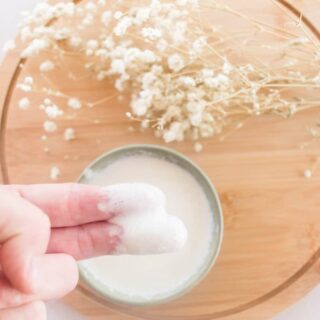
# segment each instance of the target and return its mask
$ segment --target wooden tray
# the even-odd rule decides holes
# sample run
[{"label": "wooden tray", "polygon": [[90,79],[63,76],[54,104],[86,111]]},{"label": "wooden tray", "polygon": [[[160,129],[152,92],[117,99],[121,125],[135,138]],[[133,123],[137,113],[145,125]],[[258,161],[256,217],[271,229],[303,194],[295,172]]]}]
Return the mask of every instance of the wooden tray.
[{"label": "wooden tray", "polygon": [[[319,282],[320,232],[319,214],[320,202],[319,190],[320,184],[320,173],[316,172],[311,179],[304,178],[303,172],[314,164],[319,154],[319,143],[312,144],[309,148],[301,150],[298,145],[310,139],[305,129],[320,113],[315,109],[284,120],[270,115],[248,121],[245,127],[226,136],[222,144],[216,138],[205,141],[205,149],[201,154],[196,154],[191,143],[172,144],[174,148],[188,156],[208,173],[219,192],[223,206],[225,222],[225,236],[220,258],[210,275],[191,293],[176,302],[161,307],[139,310],[120,310],[136,315],[136,319],[229,319],[260,320],[269,318],[300,298]],[[82,109],[75,117],[71,114],[59,121],[58,133],[51,134],[48,141],[41,141],[43,115],[38,109],[42,96],[38,94],[31,95],[33,105],[30,110],[22,111],[17,108],[18,100],[25,95],[15,89],[16,84],[27,74],[38,75],[37,58],[26,62],[19,59],[19,46],[7,57],[2,66],[0,76],[1,134],[0,138],[1,178],[3,183],[36,183],[51,182],[49,178],[50,169],[54,165],[61,169],[61,178],[59,182],[74,181],[84,167],[97,156],[109,149],[131,143],[162,143],[150,133],[127,133],[128,121],[124,115],[127,108],[127,100],[120,102],[114,99],[102,106]],[[124,320],[130,317],[95,303],[78,290],[65,299],[69,304],[91,319],[105,319]],[[99,86],[80,81],[76,87],[65,81],[61,75],[60,86],[71,95],[79,95],[88,100],[93,96],[97,99],[114,94],[113,89],[104,83]],[[77,140],[70,142],[62,141],[63,129],[69,127],[76,128]],[[19,63],[26,64],[26,71],[19,69]],[[65,108],[65,101],[61,100],[59,105]],[[43,148],[50,148],[44,153]]]}]

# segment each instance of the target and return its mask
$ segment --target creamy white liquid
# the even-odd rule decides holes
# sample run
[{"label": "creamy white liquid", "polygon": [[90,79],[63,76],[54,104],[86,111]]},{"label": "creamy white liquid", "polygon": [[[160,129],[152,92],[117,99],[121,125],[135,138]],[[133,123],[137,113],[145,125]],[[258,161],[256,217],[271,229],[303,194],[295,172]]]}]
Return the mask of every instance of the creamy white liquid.
[{"label": "creamy white liquid", "polygon": [[167,161],[147,156],[131,156],[114,162],[104,170],[92,176],[90,183],[104,186],[121,183],[145,183],[154,185],[163,191],[167,199],[167,212],[180,218],[184,223],[188,232],[188,241],[182,250],[176,253],[142,256],[110,256],[97,258],[85,261],[81,263],[86,273],[97,280],[104,288],[106,292],[117,299],[134,303],[141,303],[164,299],[173,295],[187,287],[206,264],[212,243],[212,236],[214,227],[212,213],[207,199],[202,189],[193,176],[183,169],[176,165]]}]

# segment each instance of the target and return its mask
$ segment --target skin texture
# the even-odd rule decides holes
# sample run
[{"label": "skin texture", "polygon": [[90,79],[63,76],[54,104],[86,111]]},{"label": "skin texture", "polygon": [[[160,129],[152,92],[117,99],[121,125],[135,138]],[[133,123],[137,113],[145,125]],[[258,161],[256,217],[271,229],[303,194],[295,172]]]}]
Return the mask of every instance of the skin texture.
[{"label": "skin texture", "polygon": [[109,201],[107,193],[102,193],[100,187],[72,184],[61,184],[59,185],[0,186],[0,319],[13,320],[46,320],[46,311],[43,301],[60,298],[75,288],[78,281],[78,273],[76,260],[112,253],[120,241],[121,230],[107,221],[115,214],[98,210],[97,203]]}]

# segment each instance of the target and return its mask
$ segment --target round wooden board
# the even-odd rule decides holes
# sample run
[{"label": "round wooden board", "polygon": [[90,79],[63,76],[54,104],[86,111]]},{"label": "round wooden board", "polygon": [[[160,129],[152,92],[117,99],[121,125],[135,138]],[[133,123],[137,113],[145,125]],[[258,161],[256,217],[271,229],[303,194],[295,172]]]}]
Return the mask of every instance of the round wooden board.
[{"label": "round wooden board", "polygon": [[[311,180],[304,178],[303,173],[305,169],[313,166],[319,154],[319,143],[313,143],[309,148],[302,150],[298,145],[310,139],[305,128],[320,115],[316,108],[286,120],[272,116],[250,119],[243,128],[226,135],[223,142],[213,138],[204,142],[204,152],[196,154],[190,142],[172,144],[174,148],[191,158],[210,176],[220,195],[223,207],[225,223],[225,235],[221,255],[212,272],[195,290],[181,299],[165,306],[130,311],[137,314],[136,318],[167,319],[267,319],[301,297],[319,282],[320,232],[319,214],[320,200],[318,193],[320,182],[320,175],[317,171]],[[28,62],[24,71],[15,68],[19,61],[19,47],[6,58],[1,68],[0,99],[1,106],[6,106],[1,112],[1,138],[0,145],[2,178],[4,183],[40,183],[51,182],[49,176],[52,165],[61,169],[61,182],[75,181],[82,169],[96,157],[107,150],[131,143],[162,143],[149,132],[128,133],[128,120],[124,115],[128,108],[128,100],[120,102],[115,99],[95,108],[84,108],[75,115],[67,112],[66,101],[60,99],[59,104],[68,114],[59,121],[59,130],[46,141],[40,140],[43,134],[42,125],[45,118],[38,108],[44,96],[33,93],[29,95],[33,105],[31,109],[22,111],[17,108],[18,101],[25,95],[15,89],[15,85],[27,74],[37,77],[39,58]],[[89,101],[115,95],[111,85],[82,82],[71,84],[64,79],[63,72],[55,74],[55,80],[64,91]],[[84,296],[79,290],[67,297],[66,301],[91,319],[110,319],[123,320],[129,317],[101,306]],[[63,141],[63,130],[68,127],[74,127],[78,135],[76,141],[68,142]],[[43,152],[44,148],[48,148],[50,152]]]}]

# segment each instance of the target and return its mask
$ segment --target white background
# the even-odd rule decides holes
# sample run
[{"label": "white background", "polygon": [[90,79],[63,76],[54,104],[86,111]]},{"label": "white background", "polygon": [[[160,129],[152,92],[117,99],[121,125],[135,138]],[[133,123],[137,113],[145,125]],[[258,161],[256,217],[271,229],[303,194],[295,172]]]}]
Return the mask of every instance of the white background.
[{"label": "white background", "polygon": [[[5,1],[0,12],[0,49],[6,41],[14,37],[16,32],[16,26],[19,20],[19,14],[23,9],[30,8],[40,0],[8,0],[10,1]],[[295,305],[278,316],[273,320],[320,320],[320,285],[317,288]],[[48,303],[49,320],[82,320],[86,319],[60,302]]]}]

